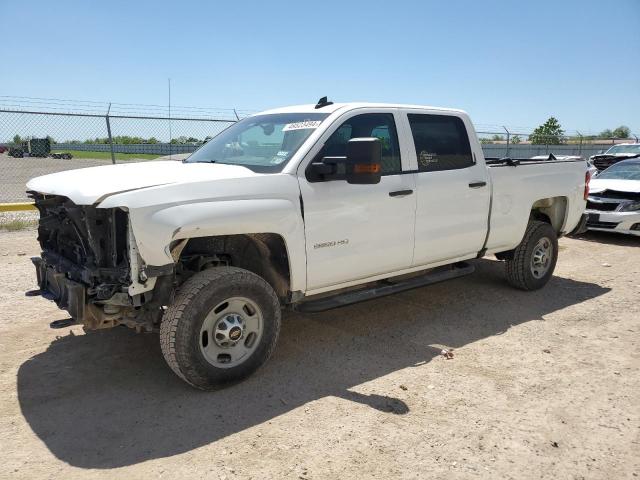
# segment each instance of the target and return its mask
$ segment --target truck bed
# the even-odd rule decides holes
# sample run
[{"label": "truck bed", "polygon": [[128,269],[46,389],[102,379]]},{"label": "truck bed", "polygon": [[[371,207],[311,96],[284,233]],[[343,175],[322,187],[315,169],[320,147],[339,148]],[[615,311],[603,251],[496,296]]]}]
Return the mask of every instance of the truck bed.
[{"label": "truck bed", "polygon": [[[582,159],[558,159],[552,156],[545,160],[525,158],[485,158],[491,180],[492,198],[486,248],[489,253],[497,252],[515,248],[525,231],[533,205],[541,199],[553,199],[554,207],[549,207],[548,216],[561,233],[567,233],[573,230],[578,224],[587,202],[583,199],[585,176],[588,164]],[[575,185],[572,191],[567,191],[567,185]]]}]

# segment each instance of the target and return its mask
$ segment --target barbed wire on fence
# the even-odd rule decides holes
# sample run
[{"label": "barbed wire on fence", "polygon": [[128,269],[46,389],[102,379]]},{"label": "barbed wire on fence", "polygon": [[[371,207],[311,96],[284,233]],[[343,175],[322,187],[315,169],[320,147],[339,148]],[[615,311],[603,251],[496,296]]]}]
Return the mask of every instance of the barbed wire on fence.
[{"label": "barbed wire on fence", "polygon": [[219,118],[234,120],[245,117],[256,112],[252,110],[239,108],[227,108],[204,106],[193,106],[167,105],[132,103],[106,102],[36,97],[0,95],[0,109],[19,111],[34,111],[46,113],[53,112],[105,115],[108,111],[113,115],[159,117],[169,116],[169,111],[173,117]]}]

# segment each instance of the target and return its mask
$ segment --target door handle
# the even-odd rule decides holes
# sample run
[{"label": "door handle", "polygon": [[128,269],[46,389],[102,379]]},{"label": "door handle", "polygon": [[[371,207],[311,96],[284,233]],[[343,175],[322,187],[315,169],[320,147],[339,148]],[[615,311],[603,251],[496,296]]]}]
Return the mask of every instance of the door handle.
[{"label": "door handle", "polygon": [[486,181],[478,181],[480,182],[475,182],[469,183],[469,188],[479,188],[483,187],[487,185]]},{"label": "door handle", "polygon": [[397,191],[389,192],[389,196],[392,197],[406,196],[412,194],[413,192],[413,190],[409,190],[411,189],[407,190],[401,190]]}]

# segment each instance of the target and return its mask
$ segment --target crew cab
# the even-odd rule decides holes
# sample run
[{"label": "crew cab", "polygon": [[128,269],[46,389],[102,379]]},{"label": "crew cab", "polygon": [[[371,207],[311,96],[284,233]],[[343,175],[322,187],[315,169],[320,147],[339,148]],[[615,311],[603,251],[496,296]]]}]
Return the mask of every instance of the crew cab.
[{"label": "crew cab", "polygon": [[52,299],[88,330],[125,325],[140,331],[159,331],[164,358],[176,374],[195,388],[208,389],[247,377],[268,359],[278,339],[282,307],[311,312],[332,308],[471,273],[474,265],[466,261],[493,254],[506,263],[506,278],[513,286],[527,291],[542,288],[553,274],[558,254],[557,237],[582,228],[589,178],[584,160],[486,159],[468,115],[460,110],[408,105],[328,102],[325,97],[316,104],[273,109],[242,119],[209,141],[184,161],[130,163],[61,172],[32,179],[27,186],[41,215],[37,234],[43,253],[34,259],[40,294]]}]

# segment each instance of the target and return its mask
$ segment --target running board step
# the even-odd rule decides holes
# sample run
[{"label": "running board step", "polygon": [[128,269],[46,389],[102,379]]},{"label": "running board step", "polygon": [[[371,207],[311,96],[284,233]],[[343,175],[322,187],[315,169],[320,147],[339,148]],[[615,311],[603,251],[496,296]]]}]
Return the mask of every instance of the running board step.
[{"label": "running board step", "polygon": [[403,291],[425,286],[460,277],[473,273],[475,269],[473,265],[463,262],[458,262],[453,267],[442,270],[437,269],[426,274],[395,283],[392,283],[394,279],[388,279],[380,281],[373,287],[344,293],[315,300],[310,300],[301,302],[293,306],[294,310],[305,313],[315,313],[368,300],[394,294]]}]

